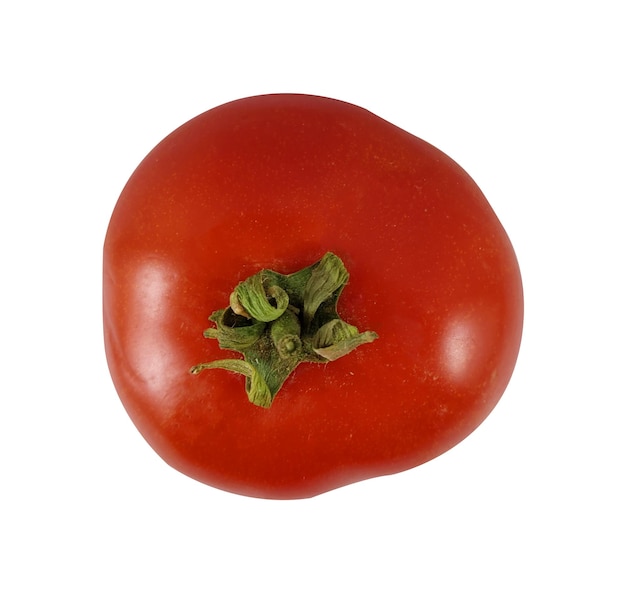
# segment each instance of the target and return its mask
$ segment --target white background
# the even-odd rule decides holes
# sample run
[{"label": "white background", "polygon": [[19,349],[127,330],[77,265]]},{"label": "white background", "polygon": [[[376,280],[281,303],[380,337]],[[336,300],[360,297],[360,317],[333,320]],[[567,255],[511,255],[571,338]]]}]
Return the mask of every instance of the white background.
[{"label": "white background", "polygon": [[[427,591],[579,591],[620,592],[626,591],[624,386],[624,257],[626,24],[621,1],[417,1],[215,2],[165,1],[53,2],[5,2],[0,12],[0,193],[1,320],[0,499],[0,591],[12,592],[73,591]],[[270,92],[300,92],[324,95],[356,103],[440,147],[469,171],[489,198],[515,245],[525,282],[526,320],[522,351],[512,382],[497,409],[477,431],[449,453],[407,473],[354,485],[306,501],[261,501],[224,493],[190,480],[165,465],[144,442],[124,412],[108,376],[101,336],[101,250],[108,219],[123,185],[141,159],[165,135],[195,115],[229,100]]]}]

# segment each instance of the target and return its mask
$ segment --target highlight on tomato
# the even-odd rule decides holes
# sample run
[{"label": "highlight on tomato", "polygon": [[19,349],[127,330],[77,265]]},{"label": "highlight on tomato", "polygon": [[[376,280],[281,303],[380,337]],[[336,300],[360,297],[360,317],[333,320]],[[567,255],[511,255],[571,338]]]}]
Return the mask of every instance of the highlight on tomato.
[{"label": "highlight on tomato", "polygon": [[495,407],[510,380],[519,351],[523,321],[523,291],[518,261],[508,236],[481,190],[459,165],[435,147],[358,106],[332,99],[310,95],[276,94],[240,99],[207,111],[173,131],[146,156],[125,185],[113,212],[103,247],[103,313],[106,356],[115,387],[128,414],[144,438],[167,463],[188,476],[219,489],[252,497],[283,499],[306,498],[365,479],[408,470],[441,455],[473,432]]}]

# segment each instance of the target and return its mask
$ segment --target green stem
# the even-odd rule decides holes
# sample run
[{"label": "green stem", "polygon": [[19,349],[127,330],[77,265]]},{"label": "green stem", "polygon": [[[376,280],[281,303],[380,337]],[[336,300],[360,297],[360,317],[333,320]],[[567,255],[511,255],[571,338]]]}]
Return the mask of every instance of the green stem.
[{"label": "green stem", "polygon": [[205,337],[217,339],[221,348],[240,352],[245,359],[228,359],[199,364],[189,370],[194,375],[208,369],[223,369],[242,374],[246,377],[246,391],[251,402],[262,407],[269,407],[285,380],[301,362],[325,363],[344,356],[359,346],[374,341],[378,336],[373,330],[360,333],[357,328],[341,320],[337,312],[337,301],[350,276],[343,263],[335,254],[328,253],[318,262],[293,274],[285,275],[269,270],[263,270],[240,283],[232,293],[229,307],[215,312],[209,318],[216,325],[204,332]]}]

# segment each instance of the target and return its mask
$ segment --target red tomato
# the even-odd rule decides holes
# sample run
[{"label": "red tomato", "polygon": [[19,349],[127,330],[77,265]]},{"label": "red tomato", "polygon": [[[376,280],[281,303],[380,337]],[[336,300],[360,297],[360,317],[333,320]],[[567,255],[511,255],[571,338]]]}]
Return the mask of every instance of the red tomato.
[{"label": "red tomato", "polygon": [[[130,417],[146,440],[167,463],[195,479],[223,490],[256,497],[284,499],[308,497],[364,479],[405,470],[433,459],[463,440],[485,419],[502,395],[511,376],[520,346],[523,311],[522,285],[517,260],[508,237],[484,196],[466,172],[438,149],[361,108],[339,101],[307,95],[266,95],[230,102],[196,117],[172,133],[150,152],[128,181],[113,212],[104,247],[104,333],[107,358],[116,389]],[[266,268],[287,275],[318,262],[327,251],[340,257],[351,276],[336,304],[341,319],[363,331],[374,331],[379,337],[329,364],[299,364],[267,408],[249,402],[242,375],[218,368],[193,375],[189,369],[200,363],[243,356],[220,348],[218,341],[204,336],[210,314],[228,307],[230,295],[239,283]]]}]

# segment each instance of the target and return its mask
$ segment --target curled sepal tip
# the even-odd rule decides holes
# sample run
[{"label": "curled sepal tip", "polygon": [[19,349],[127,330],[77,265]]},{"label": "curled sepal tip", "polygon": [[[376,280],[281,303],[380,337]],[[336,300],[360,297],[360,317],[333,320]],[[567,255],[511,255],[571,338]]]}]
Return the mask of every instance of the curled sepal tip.
[{"label": "curled sepal tip", "polygon": [[222,349],[226,349],[241,352],[247,349],[260,339],[266,327],[266,323],[252,318],[244,317],[233,312],[231,308],[219,310],[210,316],[210,320],[214,322],[216,326],[215,328],[209,328],[204,331],[204,336],[208,338],[214,338],[218,340],[219,345]]},{"label": "curled sepal tip", "polygon": [[285,311],[289,304],[289,298],[286,292],[279,286],[275,284],[268,284],[265,274],[261,272],[240,283],[235,289],[230,299],[231,307],[242,316],[248,317],[259,321],[268,322],[278,319]]},{"label": "curled sepal tip", "polygon": [[364,344],[372,342],[379,337],[374,331],[366,331],[361,334],[356,327],[345,322],[340,319],[334,319],[321,327],[314,336],[312,342],[314,352],[328,361],[333,361],[344,356]]},{"label": "curled sepal tip", "polygon": [[311,275],[304,288],[303,297],[304,310],[303,314],[304,318],[304,323],[308,326],[322,303],[332,298],[336,292],[339,297],[339,293],[348,282],[349,275],[341,259],[334,254],[327,253],[312,271]]},{"label": "curled sepal tip", "polygon": [[241,374],[246,377],[246,391],[250,402],[261,407],[268,408],[272,404],[273,396],[263,378],[254,366],[244,360],[232,359],[225,359],[196,365],[190,369],[190,374],[198,374],[204,370],[213,369],[222,369]]}]

